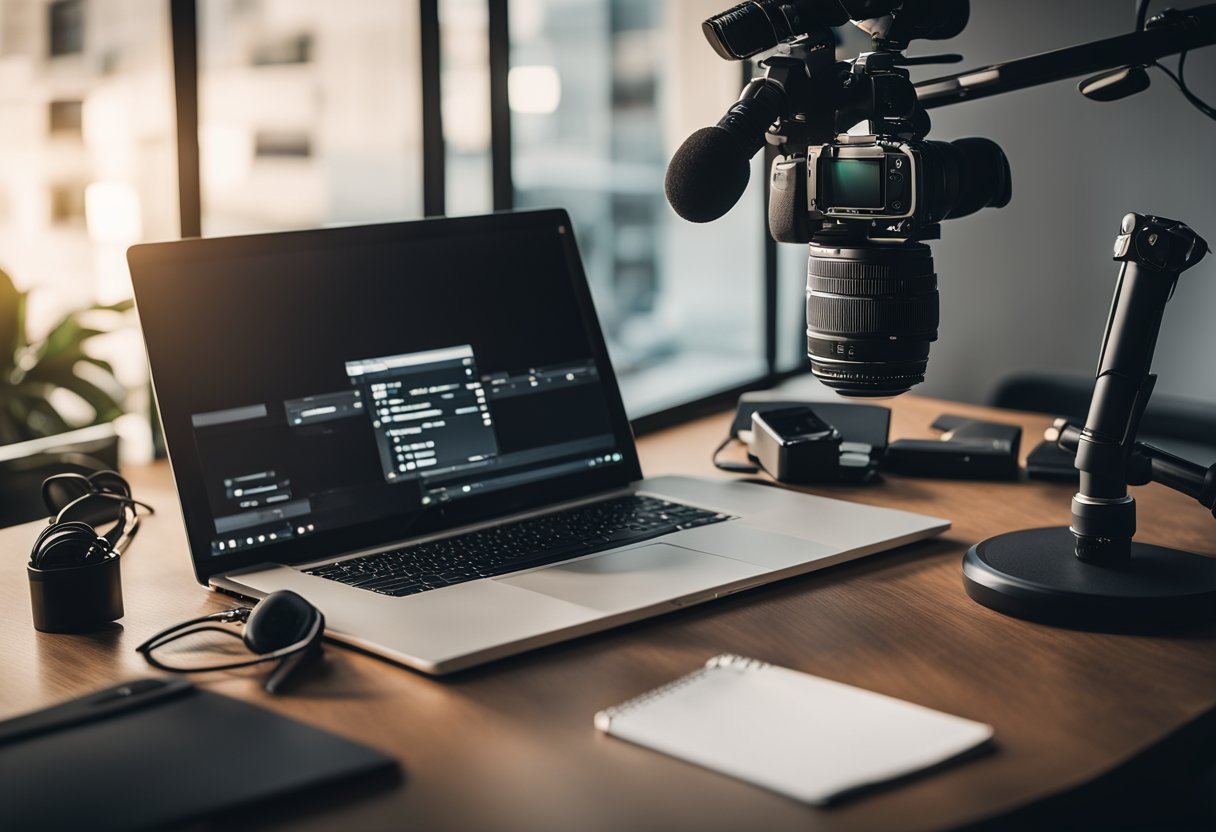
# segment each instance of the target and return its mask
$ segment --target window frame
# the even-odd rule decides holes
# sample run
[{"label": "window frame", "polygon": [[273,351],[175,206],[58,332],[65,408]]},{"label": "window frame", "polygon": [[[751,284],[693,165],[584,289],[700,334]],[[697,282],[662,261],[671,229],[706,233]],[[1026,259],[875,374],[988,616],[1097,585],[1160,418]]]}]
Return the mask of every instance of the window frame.
[{"label": "window frame", "polygon": [[[198,0],[170,0],[170,16],[181,237],[202,237],[199,143]],[[804,367],[779,370],[778,327],[779,295],[777,243],[766,233],[763,248],[763,323],[765,372],[754,380],[659,411],[635,416],[630,420],[635,434],[643,434],[730,407],[742,392],[765,388],[806,371]],[[402,45],[418,55],[422,87],[423,171],[423,206],[426,217],[445,214],[445,156],[441,104],[441,27],[438,0],[419,0],[421,30],[419,43]],[[511,129],[507,81],[510,62],[509,0],[486,0],[488,15],[490,90],[491,170],[493,211],[511,210],[514,202]],[[751,78],[751,63],[743,62],[741,84]],[[772,163],[773,149],[766,146],[765,169]],[[769,186],[767,175],[764,179],[764,206],[768,204]]]}]

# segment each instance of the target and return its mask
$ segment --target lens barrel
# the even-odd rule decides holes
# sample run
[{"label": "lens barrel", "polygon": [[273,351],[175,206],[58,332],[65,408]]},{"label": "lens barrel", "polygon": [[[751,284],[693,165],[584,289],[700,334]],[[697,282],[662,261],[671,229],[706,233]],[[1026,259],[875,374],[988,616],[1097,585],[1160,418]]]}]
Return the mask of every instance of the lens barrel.
[{"label": "lens barrel", "polygon": [[969,137],[948,142],[928,141],[921,143],[924,192],[929,219],[934,222],[968,216],[986,207],[1004,208],[1010,201],[1012,195],[1011,174],[1008,160],[1000,146],[987,138]]},{"label": "lens barrel", "polygon": [[937,280],[929,247],[921,242],[896,245],[861,244],[848,246],[813,241],[810,245],[807,290],[807,348],[813,375],[842,395],[865,397],[893,396],[923,381],[931,342],[936,340],[939,315]]},{"label": "lens barrel", "polygon": [[824,26],[842,26],[849,20],[838,0],[749,0],[702,22],[702,29],[708,41],[718,55],[727,60],[744,60],[774,47],[785,40],[808,33],[813,28]]}]

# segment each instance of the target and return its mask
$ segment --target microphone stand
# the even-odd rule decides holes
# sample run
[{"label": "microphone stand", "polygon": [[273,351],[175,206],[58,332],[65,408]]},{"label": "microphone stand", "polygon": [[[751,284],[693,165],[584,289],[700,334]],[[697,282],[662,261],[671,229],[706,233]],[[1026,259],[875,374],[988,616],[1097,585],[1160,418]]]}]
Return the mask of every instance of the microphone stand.
[{"label": "microphone stand", "polygon": [[[1129,213],[1116,246],[1116,259],[1124,262],[1105,339],[1086,428],[1061,431],[1061,447],[1075,447],[1082,485],[1073,501],[1072,526],[1018,531],[985,540],[970,548],[963,561],[963,582],[968,595],[980,603],[1011,616],[1094,629],[1139,630],[1216,615],[1216,558],[1135,542],[1135,502],[1126,486],[1155,480],[1197,498],[1207,509],[1216,506],[1216,466],[1207,470],[1134,441],[1141,417],[1156,379],[1149,370],[1165,305],[1181,272],[1195,264],[1207,250],[1206,243],[1181,223]],[[1184,10],[1168,10],[1150,20],[1143,30],[921,82],[913,86],[920,119],[908,122],[912,132],[923,136],[929,126],[925,110],[1036,86],[1089,73],[1146,66],[1160,58],[1216,43],[1216,2]],[[781,47],[762,62],[770,71],[765,83],[745,91],[744,100],[759,96],[761,89],[784,91],[790,110],[766,130],[766,139],[781,155],[785,144],[808,145],[830,140],[842,115],[864,116],[835,93],[825,32],[817,30]],[[770,231],[777,227],[773,217],[800,216],[806,195],[798,172],[775,164],[769,184]],[[1082,91],[1101,101],[1140,91],[1144,85],[1115,73],[1083,83]],[[725,126],[749,133],[744,150],[756,151],[749,126],[760,119],[728,115]],[[807,230],[794,222],[790,237],[801,240]],[[904,66],[936,59],[898,58]]]},{"label": "microphone stand", "polygon": [[1115,246],[1115,260],[1123,262],[1103,342],[1089,414],[1084,429],[1063,425],[1057,441],[1061,448],[1075,452],[1081,485],[1072,502],[1072,526],[1015,531],[985,540],[970,548],[963,561],[963,586],[970,597],[995,611],[1021,618],[1089,629],[1131,631],[1155,630],[1211,618],[1216,611],[1216,558],[1132,541],[1136,529],[1135,500],[1127,492],[1128,485],[1156,481],[1194,497],[1209,510],[1216,506],[1216,466],[1206,469],[1134,440],[1157,377],[1149,371],[1164,311],[1181,273],[1197,263],[1208,251],[1206,242],[1183,224],[1162,218],[1130,214],[1125,216]]},{"label": "microphone stand", "polygon": [[[1193,497],[1216,514],[1216,466],[1206,469],[1134,440],[1156,378],[1149,371],[1164,308],[1182,271],[1195,264],[1207,251],[1206,242],[1178,222],[1128,214],[1116,245],[1115,258],[1124,262],[1104,340],[1090,411],[1084,430],[1066,425],[1060,432],[1058,445],[1075,453],[1082,484],[1072,503],[1072,524],[1068,527],[1023,530],[993,537],[970,548],[963,561],[963,585],[970,598],[1001,613],[1042,622],[1097,630],[1150,631],[1216,617],[1216,558],[1132,541],[1136,529],[1134,501],[1126,487],[1155,481]],[[930,109],[1120,67],[1145,66],[1165,56],[1216,43],[1216,3],[1183,10],[1167,10],[1150,21],[1144,30],[929,80],[915,85],[920,107]]]}]

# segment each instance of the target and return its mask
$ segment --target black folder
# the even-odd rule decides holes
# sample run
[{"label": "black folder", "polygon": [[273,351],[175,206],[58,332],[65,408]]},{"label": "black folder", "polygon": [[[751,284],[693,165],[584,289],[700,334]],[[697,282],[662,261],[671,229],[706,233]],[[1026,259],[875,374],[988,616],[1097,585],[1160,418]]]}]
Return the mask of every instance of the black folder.
[{"label": "black folder", "polygon": [[351,778],[396,777],[397,761],[383,753],[253,705],[197,688],[186,681],[149,679],[118,686],[67,703],[0,723],[0,830],[136,830],[176,825]]}]

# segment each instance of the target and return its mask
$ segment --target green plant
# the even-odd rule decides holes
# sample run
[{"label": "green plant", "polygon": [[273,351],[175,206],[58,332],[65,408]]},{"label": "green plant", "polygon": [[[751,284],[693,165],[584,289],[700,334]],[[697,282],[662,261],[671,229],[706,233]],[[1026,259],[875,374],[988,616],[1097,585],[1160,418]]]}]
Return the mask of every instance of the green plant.
[{"label": "green plant", "polygon": [[0,445],[57,434],[83,425],[71,423],[50,400],[51,393],[58,389],[66,390],[83,400],[93,411],[92,424],[109,421],[122,414],[123,394],[110,363],[85,353],[84,343],[105,331],[87,326],[83,321],[94,313],[121,313],[133,308],[130,300],[110,305],[97,305],[67,313],[41,339],[31,340],[26,330],[27,292],[18,291],[7,274],[0,270]]}]

